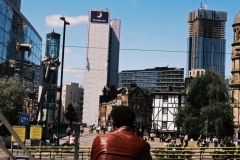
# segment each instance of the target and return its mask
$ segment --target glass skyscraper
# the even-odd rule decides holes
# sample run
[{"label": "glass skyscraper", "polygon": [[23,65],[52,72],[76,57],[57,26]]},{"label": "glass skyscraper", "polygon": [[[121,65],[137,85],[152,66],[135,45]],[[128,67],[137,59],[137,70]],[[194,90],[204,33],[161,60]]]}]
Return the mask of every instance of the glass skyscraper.
[{"label": "glass skyscraper", "polygon": [[203,69],[207,71],[213,70],[215,72],[225,77],[225,54],[226,50],[225,45],[226,47],[225,30],[225,23],[227,19],[227,13],[221,11],[217,12],[217,11],[208,10],[201,8],[189,13],[188,15],[189,31],[188,45],[187,68],[187,75],[190,70]]},{"label": "glass skyscraper", "polygon": [[[40,77],[39,69],[41,58],[42,39],[38,33],[30,23],[24,16],[20,11],[20,0],[0,0],[0,76],[11,76],[15,74],[21,75],[23,84],[27,93],[28,97],[26,97],[27,102],[28,106],[26,106],[26,110],[30,115],[30,121],[35,120],[36,116],[37,107],[38,103],[37,103],[39,80],[39,75]],[[30,52],[26,51],[17,51],[16,46],[17,42],[27,44],[32,43],[32,47]],[[24,58],[22,61],[21,55],[24,54]],[[22,71],[21,66],[23,62]]]},{"label": "glass skyscraper", "polygon": [[52,32],[47,34],[46,37],[46,47],[45,52],[46,50],[45,55],[46,57],[55,58],[59,58],[60,41],[60,34],[54,32],[54,31]]},{"label": "glass skyscraper", "polygon": [[42,95],[39,95],[39,105],[40,103],[38,114],[38,121],[46,121],[51,122],[55,120],[57,117],[57,105],[56,98],[57,92],[58,72],[59,59],[60,41],[60,34],[56,33],[54,31],[52,32],[47,34],[46,37],[45,57],[41,64],[41,79],[40,83],[39,92]]}]

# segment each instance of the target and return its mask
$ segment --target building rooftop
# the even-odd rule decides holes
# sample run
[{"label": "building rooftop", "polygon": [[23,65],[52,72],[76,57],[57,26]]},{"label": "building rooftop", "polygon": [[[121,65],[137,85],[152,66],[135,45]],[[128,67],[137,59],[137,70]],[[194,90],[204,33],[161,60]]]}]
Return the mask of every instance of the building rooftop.
[{"label": "building rooftop", "polygon": [[234,19],[234,24],[239,23],[240,23],[240,10],[236,15]]}]

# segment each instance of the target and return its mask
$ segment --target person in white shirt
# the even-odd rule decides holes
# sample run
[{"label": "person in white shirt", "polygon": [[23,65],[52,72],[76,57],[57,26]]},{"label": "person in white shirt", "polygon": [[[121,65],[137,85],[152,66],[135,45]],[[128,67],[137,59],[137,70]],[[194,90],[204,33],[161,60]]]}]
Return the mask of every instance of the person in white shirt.
[{"label": "person in white shirt", "polygon": [[212,141],[214,147],[218,147],[218,140],[215,135]]},{"label": "person in white shirt", "polygon": [[100,132],[100,130],[101,128],[99,124],[96,128],[96,133],[99,134]]},{"label": "person in white shirt", "polygon": [[75,135],[72,135],[71,134],[69,143],[70,145],[75,144]]}]

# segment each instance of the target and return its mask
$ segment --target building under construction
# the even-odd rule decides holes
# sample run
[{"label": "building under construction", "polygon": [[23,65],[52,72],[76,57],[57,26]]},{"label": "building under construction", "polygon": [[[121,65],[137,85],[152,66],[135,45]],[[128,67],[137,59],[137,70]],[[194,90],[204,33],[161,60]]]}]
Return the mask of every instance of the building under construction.
[{"label": "building under construction", "polygon": [[226,50],[225,48],[226,44],[225,35],[225,23],[227,19],[227,12],[207,10],[202,8],[189,13],[188,15],[189,31],[188,45],[187,68],[187,74],[190,70],[203,69],[207,71],[212,70],[221,75],[225,77],[225,54]]}]

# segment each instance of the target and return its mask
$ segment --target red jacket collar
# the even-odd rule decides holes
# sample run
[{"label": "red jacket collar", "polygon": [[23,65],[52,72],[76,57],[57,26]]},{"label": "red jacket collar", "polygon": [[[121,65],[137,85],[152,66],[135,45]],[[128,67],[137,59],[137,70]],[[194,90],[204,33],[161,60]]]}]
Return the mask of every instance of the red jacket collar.
[{"label": "red jacket collar", "polygon": [[121,127],[116,129],[114,132],[122,132],[122,131],[126,132],[130,132],[134,133],[134,131],[132,127],[127,126],[123,126]]}]

